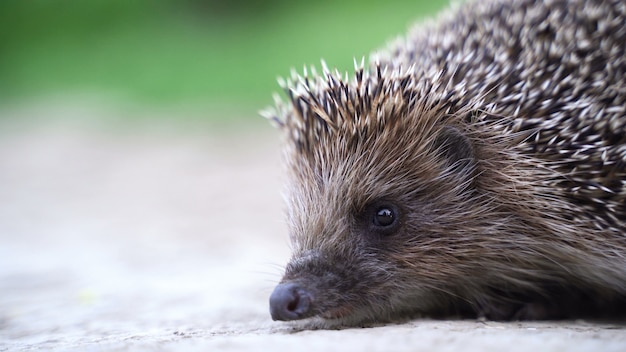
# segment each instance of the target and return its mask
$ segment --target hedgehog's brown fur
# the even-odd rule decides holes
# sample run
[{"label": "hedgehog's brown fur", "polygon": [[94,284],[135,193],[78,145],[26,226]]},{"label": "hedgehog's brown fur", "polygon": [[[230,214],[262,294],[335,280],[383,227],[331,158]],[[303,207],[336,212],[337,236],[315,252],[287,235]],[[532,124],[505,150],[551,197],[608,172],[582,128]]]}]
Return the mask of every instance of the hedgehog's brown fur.
[{"label": "hedgehog's brown fur", "polygon": [[[333,73],[295,75],[283,84],[289,96],[289,103],[280,103],[267,114],[287,134],[285,153],[289,178],[287,218],[294,252],[281,285],[290,289],[273,296],[272,315],[286,299],[293,309],[306,300],[306,305],[276,319],[290,320],[315,316],[346,323],[394,319],[404,314],[471,314],[496,319],[527,319],[596,316],[619,312],[626,301],[626,52],[626,4],[620,0],[594,1],[489,0],[472,2],[446,14],[435,23],[415,27],[410,34],[374,56],[371,67],[358,66],[352,79]],[[382,206],[393,209],[397,217],[391,230],[372,225],[372,215]]]}]

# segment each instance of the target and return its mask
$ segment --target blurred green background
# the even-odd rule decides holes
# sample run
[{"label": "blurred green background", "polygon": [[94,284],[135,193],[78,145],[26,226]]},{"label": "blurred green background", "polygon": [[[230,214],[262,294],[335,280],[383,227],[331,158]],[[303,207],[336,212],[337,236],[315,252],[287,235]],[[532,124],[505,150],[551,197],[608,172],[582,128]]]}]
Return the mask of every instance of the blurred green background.
[{"label": "blurred green background", "polygon": [[381,1],[361,1],[233,0],[0,0],[0,104],[27,104],[33,101],[58,97],[104,96],[115,101],[153,106],[174,106],[235,107],[256,117],[255,111],[271,103],[271,96],[278,88],[275,77],[289,74],[291,67],[301,71],[303,65],[319,65],[320,58],[324,58],[330,66],[352,71],[353,57],[368,57],[370,52],[405,32],[412,22],[433,15],[447,4],[449,0],[427,1],[393,0]]}]

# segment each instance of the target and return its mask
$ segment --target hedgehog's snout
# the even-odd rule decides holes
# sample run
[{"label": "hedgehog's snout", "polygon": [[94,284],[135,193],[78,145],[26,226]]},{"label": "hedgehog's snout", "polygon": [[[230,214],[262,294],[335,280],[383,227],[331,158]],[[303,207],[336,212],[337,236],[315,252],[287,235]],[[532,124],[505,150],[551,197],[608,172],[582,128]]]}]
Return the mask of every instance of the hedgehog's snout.
[{"label": "hedgehog's snout", "polygon": [[290,283],[283,283],[276,286],[276,287],[270,297],[270,312],[273,320],[280,320],[285,321],[302,319],[310,315],[309,313],[311,306],[311,294],[298,284]]}]

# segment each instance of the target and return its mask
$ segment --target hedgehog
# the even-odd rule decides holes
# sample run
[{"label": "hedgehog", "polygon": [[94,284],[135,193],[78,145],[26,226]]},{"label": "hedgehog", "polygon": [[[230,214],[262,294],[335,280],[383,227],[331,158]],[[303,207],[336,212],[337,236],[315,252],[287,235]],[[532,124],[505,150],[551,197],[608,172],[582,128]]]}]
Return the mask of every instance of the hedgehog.
[{"label": "hedgehog", "polygon": [[353,74],[330,70],[323,61],[321,75],[313,68],[280,81],[287,95],[264,113],[282,132],[286,183],[286,216],[292,252],[282,278],[269,298],[271,318],[284,321],[306,319],[323,322],[324,326],[390,322],[413,317],[469,317],[494,320],[523,320],[626,317],[626,4],[621,0],[487,0],[458,4],[440,14],[435,21],[417,24],[404,36],[357,63]]}]

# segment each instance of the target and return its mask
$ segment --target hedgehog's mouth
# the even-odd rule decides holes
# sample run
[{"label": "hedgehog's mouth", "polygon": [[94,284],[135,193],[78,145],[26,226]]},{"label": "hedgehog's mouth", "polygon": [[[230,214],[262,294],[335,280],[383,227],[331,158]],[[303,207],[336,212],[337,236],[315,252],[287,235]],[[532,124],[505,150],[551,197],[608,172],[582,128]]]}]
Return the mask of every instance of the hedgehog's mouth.
[{"label": "hedgehog's mouth", "polygon": [[353,307],[347,306],[343,306],[341,307],[336,307],[325,311],[319,314],[318,316],[324,319],[330,320],[334,320],[346,318],[351,316],[354,310]]}]

